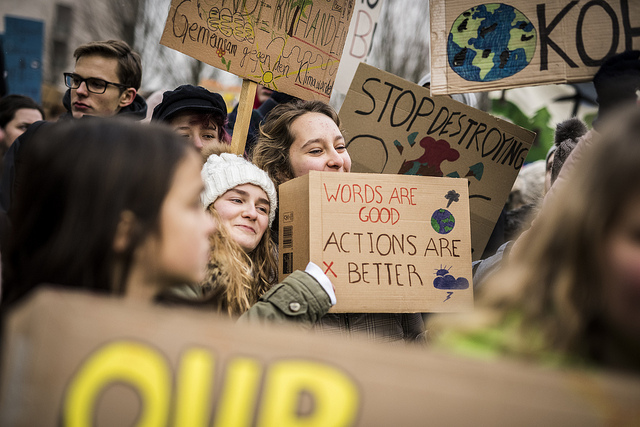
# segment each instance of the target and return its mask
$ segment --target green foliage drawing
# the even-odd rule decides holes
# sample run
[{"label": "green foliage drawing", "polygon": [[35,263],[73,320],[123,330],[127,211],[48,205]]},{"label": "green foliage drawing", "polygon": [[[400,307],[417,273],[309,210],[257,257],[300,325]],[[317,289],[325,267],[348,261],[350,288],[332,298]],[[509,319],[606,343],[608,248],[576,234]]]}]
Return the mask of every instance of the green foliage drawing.
[{"label": "green foliage drawing", "polygon": [[231,60],[225,61],[225,58],[223,57],[221,57],[221,61],[223,65],[225,65],[227,71],[229,71],[231,63]]},{"label": "green foliage drawing", "polygon": [[295,9],[292,21],[288,33],[289,36],[293,36],[294,30],[295,25],[299,22],[300,18],[303,17],[308,18],[305,13],[305,9],[309,6],[314,4],[312,0],[297,0],[291,3],[291,9]]}]

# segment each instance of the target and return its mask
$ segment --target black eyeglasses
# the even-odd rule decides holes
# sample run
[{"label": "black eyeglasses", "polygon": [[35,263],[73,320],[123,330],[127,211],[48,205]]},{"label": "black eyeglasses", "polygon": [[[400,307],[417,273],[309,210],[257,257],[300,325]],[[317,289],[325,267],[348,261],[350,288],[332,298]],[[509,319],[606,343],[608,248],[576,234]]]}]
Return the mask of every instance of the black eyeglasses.
[{"label": "black eyeglasses", "polygon": [[79,88],[82,83],[85,82],[88,91],[97,94],[103,94],[106,90],[108,85],[112,85],[117,87],[122,90],[127,89],[127,86],[122,84],[105,81],[106,80],[95,78],[83,78],[77,74],[71,73],[64,73],[65,80],[65,84],[68,88],[73,89]]}]

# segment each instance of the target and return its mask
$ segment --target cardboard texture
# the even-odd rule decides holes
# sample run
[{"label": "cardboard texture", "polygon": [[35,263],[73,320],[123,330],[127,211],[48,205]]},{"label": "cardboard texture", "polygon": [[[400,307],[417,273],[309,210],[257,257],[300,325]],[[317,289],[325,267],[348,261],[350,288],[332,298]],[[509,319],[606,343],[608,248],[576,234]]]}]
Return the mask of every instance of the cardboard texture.
[{"label": "cardboard texture", "polygon": [[366,60],[369,55],[373,38],[384,0],[378,0],[374,2],[368,1],[356,1],[355,7],[347,35],[346,39],[345,48],[343,52],[338,70],[338,76],[335,81],[334,90],[342,94],[346,94],[357,69],[359,63]]},{"label": "cardboard texture", "polygon": [[408,175],[425,175],[441,177],[464,177],[468,178],[473,259],[480,258],[519,171],[535,138],[534,133],[454,100],[447,96],[432,96],[427,89],[366,64],[361,63],[340,111],[341,122],[345,132],[348,150],[352,159],[352,171]]},{"label": "cardboard texture", "polygon": [[536,85],[590,81],[602,63],[610,56],[627,50],[640,49],[640,2],[633,0],[601,0],[597,1],[579,0],[574,1],[562,0],[535,1],[515,0],[502,3],[480,3],[475,0],[430,0],[431,49],[431,90],[436,95],[493,90]]},{"label": "cardboard texture", "polygon": [[249,426],[307,425],[312,426],[402,426],[431,424],[480,427],[502,425],[535,426],[560,426],[637,425],[640,417],[640,379],[583,372],[556,372],[508,362],[488,363],[458,358],[413,347],[397,347],[318,336],[291,328],[257,328],[231,324],[229,320],[199,311],[127,303],[121,300],[76,293],[47,290],[39,293],[10,317],[3,332],[0,408],[0,425],[16,427],[27,426]]},{"label": "cardboard texture", "polygon": [[333,0],[329,1],[257,0],[236,1],[214,0],[172,0],[165,27],[160,43],[206,63],[268,87],[304,99],[329,100],[343,49],[353,10],[354,0]]},{"label": "cardboard texture", "polygon": [[280,253],[279,261],[280,281],[297,269],[304,270],[309,260],[320,266],[335,286],[337,301],[331,312],[366,313],[438,312],[465,311],[473,307],[468,193],[466,180],[461,179],[350,173],[339,173],[312,171],[308,174],[284,183],[279,187]]}]

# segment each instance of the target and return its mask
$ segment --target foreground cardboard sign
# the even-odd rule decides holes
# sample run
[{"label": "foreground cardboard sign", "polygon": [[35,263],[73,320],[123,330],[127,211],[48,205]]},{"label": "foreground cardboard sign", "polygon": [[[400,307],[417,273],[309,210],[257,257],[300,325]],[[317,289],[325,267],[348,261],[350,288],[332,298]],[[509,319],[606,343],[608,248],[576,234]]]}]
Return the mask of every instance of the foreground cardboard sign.
[{"label": "foreground cardboard sign", "polygon": [[0,426],[163,426],[404,426],[417,425],[494,426],[637,425],[640,420],[640,379],[614,377],[590,373],[545,371],[525,365],[489,363],[460,359],[419,348],[402,348],[329,338],[282,327],[278,329],[240,327],[209,313],[131,304],[116,299],[80,294],[44,291],[8,319],[3,332],[0,401]]},{"label": "foreground cardboard sign", "polygon": [[319,99],[329,101],[350,22],[354,0],[308,1],[276,0],[172,0],[164,31],[160,43],[216,67],[276,90],[305,99]]},{"label": "foreground cardboard sign", "polygon": [[286,182],[279,187],[280,252],[279,261],[280,280],[297,269],[303,270],[310,260],[323,269],[334,285],[338,303],[332,308],[332,312],[446,312],[470,310],[473,304],[468,192],[466,180],[461,179],[350,173],[337,173],[312,171],[308,175]]},{"label": "foreground cardboard sign", "polygon": [[513,0],[501,3],[481,3],[476,0],[430,0],[432,90],[434,94],[474,92],[534,85],[590,81],[606,58],[618,53],[640,48],[640,2],[633,0],[549,0],[545,1]]},{"label": "foreground cardboard sign", "polygon": [[473,258],[479,259],[495,225],[517,175],[524,162],[536,134],[484,112],[467,106],[446,96],[431,96],[429,90],[366,64],[361,63],[339,114],[348,142],[347,146],[352,159],[352,171],[410,175],[425,175],[441,177],[464,177],[468,178]]}]

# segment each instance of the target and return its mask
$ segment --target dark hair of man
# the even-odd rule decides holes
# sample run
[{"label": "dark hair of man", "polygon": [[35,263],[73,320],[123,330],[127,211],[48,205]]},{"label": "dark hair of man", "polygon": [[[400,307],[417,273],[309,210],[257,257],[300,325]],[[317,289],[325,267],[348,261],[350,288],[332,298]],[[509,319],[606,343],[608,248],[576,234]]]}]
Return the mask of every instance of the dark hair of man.
[{"label": "dark hair of man", "polygon": [[27,96],[11,94],[13,95],[8,95],[0,99],[0,128],[5,128],[7,124],[13,120],[17,110],[22,109],[35,109],[39,111],[44,119],[45,115],[42,107],[31,98]]},{"label": "dark hair of man", "polygon": [[[143,126],[120,119],[93,118],[89,120],[72,121],[54,124],[44,132],[37,133],[21,155],[21,167],[18,174],[15,201],[9,214],[13,226],[9,239],[7,254],[3,254],[5,280],[5,302],[14,302],[39,284],[43,283],[122,294],[136,248],[152,233],[159,233],[159,216],[163,202],[171,186],[176,169],[191,148],[166,125],[154,124]],[[115,253],[113,246],[117,228],[124,211],[130,211],[135,218],[127,249],[122,253]],[[115,277],[114,265],[121,265],[120,277]]]},{"label": "dark hair of man", "polygon": [[132,87],[137,90],[141,87],[142,71],[141,59],[137,52],[132,51],[130,47],[126,42],[119,40],[108,40],[106,41],[96,41],[81,45],[74,52],[74,57],[78,60],[81,56],[97,55],[109,58],[114,58],[118,60],[118,64],[117,75],[120,83],[128,87]]}]

